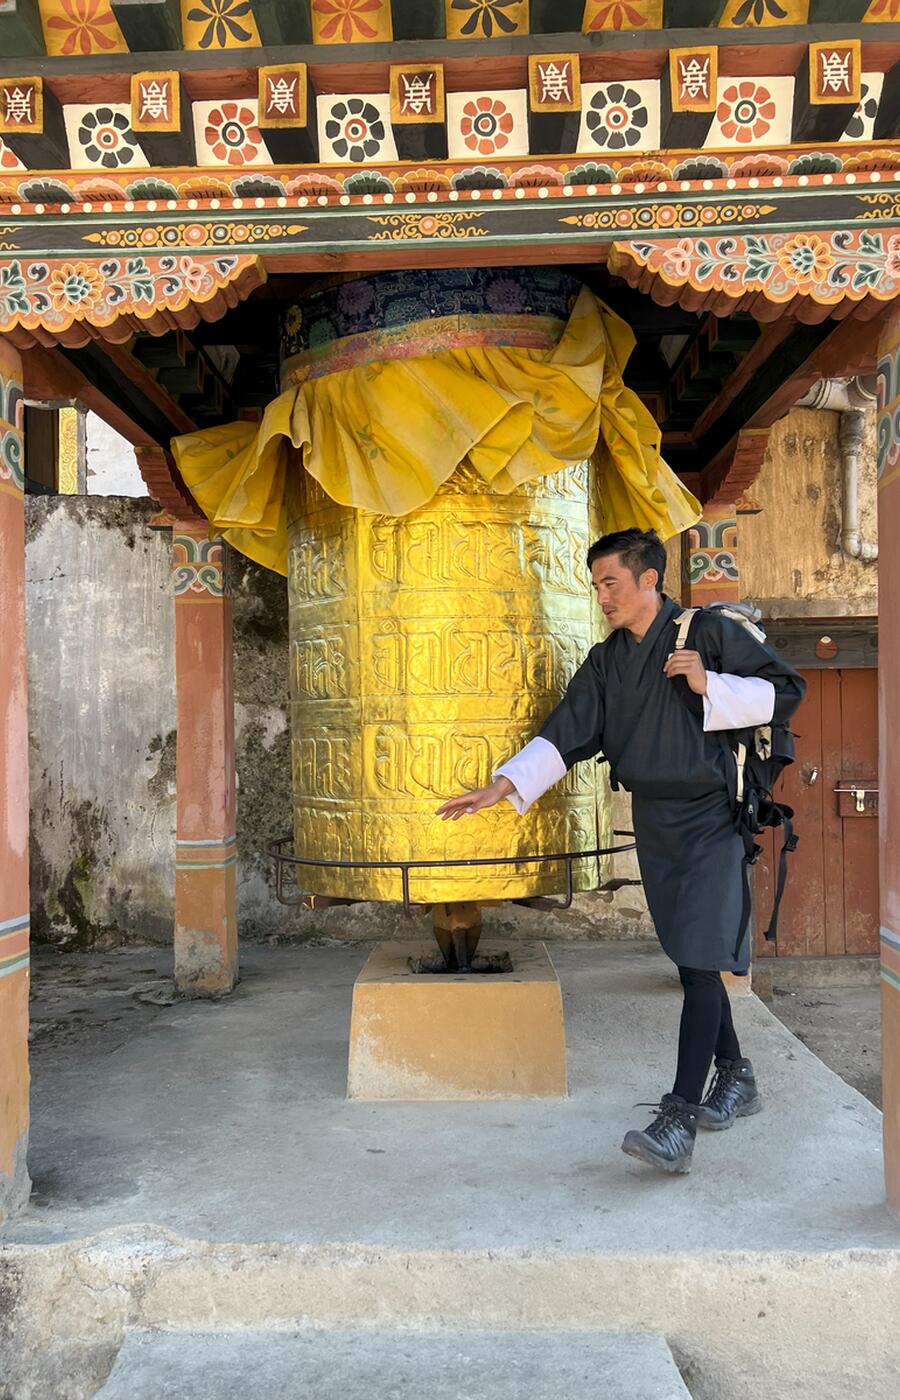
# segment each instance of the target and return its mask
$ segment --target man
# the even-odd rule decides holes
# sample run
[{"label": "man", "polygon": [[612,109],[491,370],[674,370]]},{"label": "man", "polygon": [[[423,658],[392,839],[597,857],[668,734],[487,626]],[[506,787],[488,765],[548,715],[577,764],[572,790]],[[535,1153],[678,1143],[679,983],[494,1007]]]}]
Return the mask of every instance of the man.
[{"label": "man", "polygon": [[[734,815],[735,762],[726,731],[787,722],[803,698],[806,686],[801,677],[737,622],[708,612],[696,615],[688,638],[693,649],[675,650],[676,622],[683,609],[662,593],[666,555],[657,534],[630,529],[606,535],[591,546],[587,559],[593,587],[611,630],[607,640],[593,647],[538,735],[494,773],[490,785],[442,804],[437,813],[450,820],[492,806],[505,797],[522,813],[577,762],[605,754],[613,780],[631,792],[638,858],[649,908],[663,949],[677,965],[684,993],[675,1081],[646,1130],[627,1133],[622,1150],[666,1171],[687,1172],[690,1168],[697,1126],[720,1130],[762,1108],[751,1062],[742,1056],[721,971],[746,974],[750,961],[748,872]],[[714,1057],[717,1071],[705,1099],[702,1092]]]}]

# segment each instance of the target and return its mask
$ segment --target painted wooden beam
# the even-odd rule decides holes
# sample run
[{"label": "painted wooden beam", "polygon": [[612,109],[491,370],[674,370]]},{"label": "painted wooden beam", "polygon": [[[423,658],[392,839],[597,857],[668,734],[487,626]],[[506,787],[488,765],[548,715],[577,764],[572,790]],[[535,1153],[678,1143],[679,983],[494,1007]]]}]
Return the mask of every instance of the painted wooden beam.
[{"label": "painted wooden beam", "polygon": [[874,139],[893,139],[900,136],[900,63],[893,66],[885,75],[884,83],[873,130]]},{"label": "painted wooden beam", "polygon": [[190,103],[183,96],[180,73],[173,69],[134,74],[131,78],[131,126],[151,167],[165,167],[196,164],[195,136]]},{"label": "painted wooden beam", "polygon": [[312,41],[312,29],[309,0],[252,0],[252,11],[262,42],[268,46],[293,45],[310,45]]},{"label": "painted wooden beam", "polygon": [[45,54],[45,45],[37,0],[0,0],[0,53],[9,58],[14,58]]},{"label": "painted wooden beam", "polygon": [[[725,9],[726,0],[665,0],[663,24],[666,29],[692,30],[696,31],[698,27],[713,26],[717,24]],[[756,41],[756,31],[752,36]]]},{"label": "painted wooden beam", "polygon": [[576,51],[552,55],[533,55],[529,57],[528,72],[528,115],[529,145],[531,150],[549,155],[576,150],[581,120],[581,79],[580,56]]},{"label": "painted wooden beam", "polygon": [[0,134],[5,143],[28,168],[53,169],[68,167],[69,155],[62,108],[58,99],[40,76],[18,79],[0,79]]},{"label": "painted wooden beam", "polygon": [[258,122],[272,159],[277,165],[295,162],[317,162],[319,153],[315,95],[308,64],[262,66],[258,71]]},{"label": "painted wooden beam", "polygon": [[699,151],[703,146],[715,115],[718,67],[718,52],[715,46],[671,49],[663,71],[660,86],[660,146],[668,148]]},{"label": "painted wooden beam", "polygon": [[428,65],[392,64],[389,71],[389,83],[391,124],[399,159],[413,161],[446,159],[448,150],[446,120],[444,70],[442,65],[433,63]]},{"label": "painted wooden beam", "polygon": [[576,34],[581,31],[586,0],[531,0],[531,30],[533,34]]},{"label": "painted wooden beam", "polygon": [[[446,16],[444,0],[391,0],[391,5],[393,36],[395,41],[444,39],[446,31]],[[566,0],[550,0],[559,7]]]},{"label": "painted wooden beam", "polygon": [[[476,64],[480,84],[488,69],[520,67],[531,53],[555,53],[562,45],[559,33],[511,35],[500,40],[412,40],[390,46],[383,43],[326,44],[286,43],[276,57],[283,63],[306,62],[313,66],[313,80],[326,76],[336,84],[341,70],[359,70],[364,65],[393,62],[440,62],[456,66],[455,76],[470,74]],[[721,57],[721,70],[731,76],[778,73],[782,54],[822,37],[821,28],[805,26],[716,29],[698,27],[704,0],[687,0],[692,14],[691,25],[676,37],[683,46],[710,44],[711,37],[721,52],[731,50],[727,63]],[[622,76],[622,63],[645,54],[645,64],[661,72],[662,60],[676,36],[666,31],[607,31],[602,33],[602,49],[598,47],[598,34],[566,33],[563,45],[595,60],[603,59]],[[70,76],[86,83],[99,74],[131,72],[155,66],[165,67],[170,61],[167,51],[155,53],[99,53],[54,57],[52,64],[54,85]],[[182,51],[177,62],[183,74],[213,74],[226,67],[253,70],[272,61],[272,49],[260,46],[256,48]],[[868,23],[848,28],[854,37],[864,37],[867,47],[890,48],[898,44],[897,23]],[[13,74],[21,66],[9,49],[0,45],[0,74]]]},{"label": "painted wooden beam", "polygon": [[182,46],[181,12],[179,0],[110,0],[113,13],[132,53],[180,50]]},{"label": "painted wooden beam", "polygon": [[833,22],[844,26],[861,21],[871,4],[871,0],[810,0],[808,20],[810,24],[819,24]]},{"label": "painted wooden beam", "polygon": [[[795,77],[792,128],[792,138],[796,141],[836,141],[841,137],[859,102],[861,74],[861,45],[858,40],[838,41],[833,44],[814,43],[808,47]],[[834,76],[829,79],[823,63],[832,63]]]},{"label": "painted wooden beam", "polygon": [[[96,402],[104,400],[117,407],[119,420],[115,422],[105,409],[102,416],[133,442],[154,442],[167,446],[174,431],[191,431],[177,424],[192,421],[158,384],[153,392],[147,381],[149,377],[121,347],[108,347],[115,353],[107,355],[105,347],[94,342],[80,349],[62,349],[61,353],[83,374],[94,393],[78,395],[92,409]],[[121,425],[122,420],[127,420],[130,428],[126,432]]]}]

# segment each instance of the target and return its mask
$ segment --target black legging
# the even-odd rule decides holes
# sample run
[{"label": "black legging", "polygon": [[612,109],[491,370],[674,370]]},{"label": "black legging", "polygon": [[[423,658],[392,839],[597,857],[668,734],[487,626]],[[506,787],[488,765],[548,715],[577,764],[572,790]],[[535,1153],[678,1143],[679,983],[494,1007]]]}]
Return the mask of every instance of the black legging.
[{"label": "black legging", "polygon": [[717,1060],[733,1060],[742,1057],[733,1023],[730,1001],[719,972],[679,967],[678,972],[685,993],[680,1025],[677,1068],[673,1092],[693,1105],[700,1102],[713,1057]]}]

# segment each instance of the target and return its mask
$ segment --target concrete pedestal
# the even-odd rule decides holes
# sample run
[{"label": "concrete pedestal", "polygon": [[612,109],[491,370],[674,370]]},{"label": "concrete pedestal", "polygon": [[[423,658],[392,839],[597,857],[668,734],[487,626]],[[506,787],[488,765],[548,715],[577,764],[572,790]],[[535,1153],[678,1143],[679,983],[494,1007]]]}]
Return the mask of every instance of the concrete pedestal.
[{"label": "concrete pedestal", "polygon": [[483,956],[509,950],[515,970],[506,974],[414,974],[410,969],[409,958],[434,956],[434,943],[423,940],[413,943],[384,943],[375,949],[354,984],[347,1097],[368,1100],[462,1100],[567,1096],[565,1033],[560,985],[544,943],[479,945]]}]

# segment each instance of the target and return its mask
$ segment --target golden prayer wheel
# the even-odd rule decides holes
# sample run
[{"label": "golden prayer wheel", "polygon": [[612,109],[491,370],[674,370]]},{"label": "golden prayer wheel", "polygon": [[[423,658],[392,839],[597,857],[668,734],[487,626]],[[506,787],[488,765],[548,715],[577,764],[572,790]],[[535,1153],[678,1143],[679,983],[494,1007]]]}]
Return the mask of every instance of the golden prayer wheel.
[{"label": "golden prayer wheel", "polygon": [[[470,468],[461,467],[424,508],[398,520],[336,505],[308,475],[298,473],[289,503],[290,670],[295,853],[298,857],[340,861],[454,860],[590,850],[600,845],[595,765],[580,765],[521,817],[508,802],[453,823],[433,815],[444,798],[488,783],[492,771],[533,737],[592,643],[589,585],[584,562],[588,543],[588,464],[581,464],[503,495],[488,493]],[[409,896],[426,903],[527,897],[563,889],[562,863],[413,869]],[[307,868],[302,885],[324,895],[371,900],[399,900],[402,880],[397,870]],[[597,861],[579,861],[574,866],[575,889],[592,888],[597,882]]]},{"label": "golden prayer wheel", "polygon": [[[445,823],[434,812],[446,797],[489,783],[492,771],[533,737],[594,640],[585,555],[589,544],[589,462],[577,461],[547,475],[493,489],[474,450],[412,512],[390,515],[337,503],[297,460],[288,475],[287,502],[294,841],[297,857],[328,862],[458,861],[594,850],[601,842],[595,765],[580,765],[522,816],[506,801],[482,813]],[[469,307],[448,318],[434,309],[435,287],[449,273],[404,273],[393,298],[383,296],[384,274],[360,284],[333,283],[288,314],[282,388],[379,359],[414,357],[419,382],[441,351],[457,349],[468,373],[478,346],[525,348],[524,368],[543,359],[559,340],[580,287],[550,268],[533,272],[464,273]],[[412,868],[408,896],[420,903],[496,900],[559,892],[566,885],[563,862]],[[362,900],[397,900],[403,894],[399,869],[306,867],[298,877],[304,888],[322,895]],[[575,862],[574,889],[593,888],[597,884],[597,860]],[[362,332],[342,322],[338,301],[369,313]],[[491,277],[506,297],[507,315],[490,311]],[[509,397],[510,365],[504,361],[491,394]],[[413,406],[404,430],[415,443],[419,424]],[[385,321],[372,325],[371,288]],[[492,368],[477,360],[478,391]],[[366,445],[373,430],[368,421],[357,429]],[[416,314],[431,299],[430,322]],[[459,411],[478,412],[468,400]]]}]

